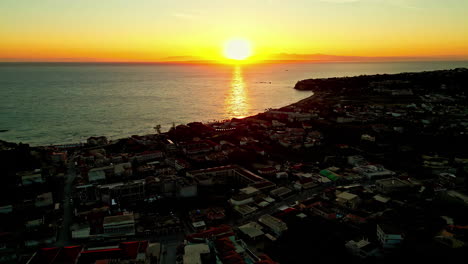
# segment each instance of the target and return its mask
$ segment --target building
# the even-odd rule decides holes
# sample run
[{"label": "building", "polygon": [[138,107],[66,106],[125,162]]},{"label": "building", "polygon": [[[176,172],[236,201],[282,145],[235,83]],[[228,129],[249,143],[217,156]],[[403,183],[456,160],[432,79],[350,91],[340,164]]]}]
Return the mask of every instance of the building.
[{"label": "building", "polygon": [[365,258],[373,256],[379,256],[379,250],[377,246],[367,240],[361,239],[363,240],[357,241],[351,240],[346,243],[345,246],[348,251],[352,254],[361,258]]},{"label": "building", "polygon": [[204,259],[210,254],[210,249],[207,243],[202,243],[200,244],[190,244],[185,246],[184,249],[183,264],[200,264],[204,263],[203,260]]},{"label": "building", "polygon": [[120,202],[131,202],[144,199],[145,197],[145,180],[143,179],[124,183],[122,182],[97,186],[98,191],[100,195],[102,201],[108,204],[112,204],[113,200]]},{"label": "building", "polygon": [[342,192],[336,195],[337,199],[336,198],[337,203],[341,205],[352,209],[356,209],[360,201],[359,197],[357,195],[347,192]]},{"label": "building", "polygon": [[133,172],[132,170],[132,166],[130,162],[125,162],[127,163],[123,163],[115,164],[114,167],[114,175],[118,177],[122,177],[123,176],[128,177],[132,176]]},{"label": "building", "polygon": [[267,227],[272,230],[275,234],[280,235],[284,232],[288,230],[287,224],[277,218],[267,214],[263,215],[258,219],[258,223],[259,222]]},{"label": "building", "polygon": [[133,213],[121,215],[114,216],[110,216],[104,217],[103,227],[105,236],[131,236],[135,235],[135,222]]},{"label": "building", "polygon": [[360,155],[357,155],[353,156],[348,156],[347,160],[349,165],[353,166],[354,167],[359,166],[366,165],[368,164],[366,160],[361,156]]},{"label": "building", "polygon": [[461,177],[457,178],[456,175],[455,175],[451,173],[440,173],[439,176],[439,183],[443,186],[450,187],[448,188],[453,188],[457,186],[457,185],[461,185],[463,182],[463,178]]},{"label": "building", "polygon": [[89,170],[88,173],[88,182],[92,183],[95,182],[104,182],[106,179],[107,175],[109,175],[114,172],[114,167],[112,166],[107,166],[103,167],[95,168]]},{"label": "building", "polygon": [[178,197],[186,198],[191,197],[196,197],[198,193],[198,191],[197,184],[192,181],[187,179],[179,178],[176,183],[177,194],[175,195]]},{"label": "building", "polygon": [[292,193],[292,190],[288,188],[284,187],[280,187],[270,191],[270,195],[274,197],[281,198],[283,198],[287,196]]},{"label": "building", "polygon": [[147,151],[140,153],[136,154],[132,159],[132,160],[136,160],[139,162],[145,162],[157,159],[163,158],[163,152],[158,150],[154,150],[156,151]]},{"label": "building", "polygon": [[309,206],[311,212],[326,219],[336,219],[337,217],[337,212],[334,210],[332,209],[335,209],[328,204],[320,202],[315,202]]},{"label": "building", "polygon": [[392,171],[386,169],[381,165],[364,165],[362,166],[353,168],[353,170],[360,174],[360,175],[364,176],[370,180],[386,178],[387,178],[392,176],[396,174]]},{"label": "building", "polygon": [[243,204],[239,205],[235,205],[234,207],[234,211],[236,211],[240,216],[244,217],[258,210],[258,208],[254,206],[250,206],[246,204]]},{"label": "building", "polygon": [[81,185],[75,186],[75,190],[73,194],[74,195],[74,199],[79,201],[83,203],[93,202],[97,200],[96,190],[96,186],[92,184],[89,184],[85,185]]},{"label": "building", "polygon": [[252,186],[260,190],[271,189],[276,185],[258,175],[239,166],[235,165],[228,165],[226,166],[222,166],[199,170],[191,171],[187,173],[187,176],[193,178],[199,185],[208,186],[219,184],[226,184],[230,183],[239,186]]},{"label": "building", "polygon": [[383,247],[384,248],[389,249],[398,247],[401,242],[403,241],[404,237],[403,232],[399,229],[394,226],[387,224],[378,224],[377,227],[377,238]]},{"label": "building", "polygon": [[108,247],[90,248],[86,249],[82,246],[52,247],[38,249],[26,264],[41,264],[46,263],[50,264],[73,263],[87,264],[102,263],[141,263],[154,264],[159,263],[160,245],[157,243],[151,244],[146,241],[132,241],[128,242],[122,242],[117,245]]},{"label": "building", "polygon": [[377,180],[375,183],[377,190],[383,193],[401,192],[410,190],[413,186],[410,182],[406,181],[396,178],[387,178],[389,179],[385,179]]},{"label": "building", "polygon": [[241,226],[238,228],[239,230],[244,236],[245,237],[251,240],[256,240],[264,235],[263,228],[263,227],[256,222],[250,222],[246,224]]},{"label": "building", "polygon": [[24,186],[28,186],[34,184],[40,184],[44,183],[44,180],[41,174],[41,173],[40,169],[37,169],[32,172],[26,172],[18,173],[18,174],[21,178],[22,185]]},{"label": "building", "polygon": [[328,169],[325,169],[320,171],[320,175],[324,176],[325,177],[334,182],[335,181],[339,180],[341,176],[332,171]]},{"label": "building", "polygon": [[35,206],[38,207],[44,207],[51,206],[54,204],[53,201],[53,196],[51,192],[46,192],[48,193],[45,193],[38,195],[35,201]]}]

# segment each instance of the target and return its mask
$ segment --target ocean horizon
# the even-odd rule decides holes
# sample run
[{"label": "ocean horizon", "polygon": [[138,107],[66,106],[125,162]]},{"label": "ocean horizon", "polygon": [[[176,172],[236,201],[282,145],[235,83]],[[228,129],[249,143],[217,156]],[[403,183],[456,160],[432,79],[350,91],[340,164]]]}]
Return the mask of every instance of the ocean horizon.
[{"label": "ocean horizon", "polygon": [[264,111],[269,108],[276,108],[288,105],[311,95],[311,91],[298,91],[293,88],[296,82],[303,79],[351,76],[367,74],[388,74],[404,72],[414,72],[468,67],[468,61],[413,61],[411,62],[350,62],[272,63],[235,65],[160,63],[32,63],[26,62],[10,63],[0,63],[0,132],[0,140],[40,145],[71,143],[80,142],[91,136],[106,136],[113,139],[139,134],[155,133],[153,127],[159,124],[164,132],[174,125],[198,121],[205,122],[250,116]]}]

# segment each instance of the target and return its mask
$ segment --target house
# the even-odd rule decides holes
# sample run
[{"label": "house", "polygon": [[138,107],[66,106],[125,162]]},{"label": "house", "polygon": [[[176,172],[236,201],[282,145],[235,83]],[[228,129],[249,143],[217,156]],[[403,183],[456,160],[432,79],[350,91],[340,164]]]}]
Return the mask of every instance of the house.
[{"label": "house", "polygon": [[81,185],[75,186],[75,191],[73,192],[75,200],[77,200],[83,203],[93,202],[97,200],[96,191],[96,186],[92,184],[88,184],[86,185]]},{"label": "house", "polygon": [[284,232],[288,230],[287,224],[277,218],[267,214],[263,215],[258,219],[258,222],[264,225],[273,231],[275,234],[280,235]]},{"label": "house", "polygon": [[307,189],[309,189],[318,186],[318,184],[314,182],[315,181],[311,178],[301,178],[301,179],[297,181],[294,183],[294,187],[296,190]]},{"label": "house", "polygon": [[329,169],[325,169],[320,171],[320,175],[321,175],[327,178],[332,181],[337,181],[340,177],[341,176],[337,174]]},{"label": "house", "polygon": [[234,206],[234,211],[235,211],[242,217],[244,217],[258,210],[258,208],[254,206],[250,206],[247,204],[243,204]]},{"label": "house", "polygon": [[132,170],[132,166],[130,162],[125,162],[127,163],[123,163],[115,164],[114,167],[114,174],[119,177],[123,176],[127,177],[132,176],[133,172]]},{"label": "house", "polygon": [[175,168],[177,171],[189,169],[191,167],[190,162],[189,164],[186,160],[180,159],[175,159],[174,164]]},{"label": "house", "polygon": [[370,180],[386,178],[395,175],[395,172],[386,169],[381,165],[365,165],[353,168],[353,172],[354,171],[365,177],[366,177]]},{"label": "house", "polygon": [[135,221],[133,213],[127,214],[114,216],[110,216],[104,217],[103,227],[105,236],[131,236],[135,235]]},{"label": "house", "polygon": [[226,166],[222,166],[199,170],[191,171],[187,172],[187,176],[193,178],[198,184],[207,186],[215,184],[225,184],[230,181],[237,185],[252,186],[258,189],[272,188],[276,184],[271,183],[260,176],[241,167],[236,165],[228,165]]},{"label": "house", "polygon": [[106,137],[104,136],[100,136],[98,137],[91,137],[87,139],[87,144],[95,146],[100,145],[107,145],[108,143],[108,141]]},{"label": "house", "polygon": [[451,173],[440,173],[439,176],[439,183],[443,186],[449,187],[452,188],[463,183],[463,178],[461,177],[457,178],[456,175],[455,175]]},{"label": "house", "polygon": [[352,209],[356,209],[360,201],[359,197],[357,195],[347,192],[342,192],[336,195],[337,199],[336,198],[337,203],[341,205]]},{"label": "house", "polygon": [[359,241],[357,241],[351,240],[346,243],[345,246],[348,251],[352,254],[361,258],[365,258],[373,256],[379,256],[380,252],[378,247],[366,239],[367,240],[363,239]]},{"label": "house", "polygon": [[264,235],[263,228],[263,227],[256,222],[250,222],[246,224],[239,227],[239,231],[246,237],[251,240],[256,240]]},{"label": "house", "polygon": [[360,155],[356,155],[354,156],[348,156],[347,160],[349,165],[353,166],[354,167],[365,165],[367,165],[367,161],[361,156]]},{"label": "house", "polygon": [[145,198],[145,179],[141,180],[137,180],[129,182],[122,182],[97,186],[98,192],[100,193],[102,201],[108,204],[112,204],[112,200],[117,200],[120,202],[130,202],[138,200],[141,200]]},{"label": "house", "polygon": [[377,227],[377,238],[383,247],[383,248],[388,249],[394,248],[398,247],[401,242],[403,241],[404,237],[404,235],[402,231],[398,228],[392,225],[388,224],[378,224]]},{"label": "house", "polygon": [[38,207],[43,207],[52,206],[53,204],[53,197],[51,192],[46,192],[48,193],[45,193],[38,195],[35,202],[35,206]]},{"label": "house", "polygon": [[292,190],[288,188],[284,187],[280,187],[270,191],[270,195],[274,197],[281,198],[283,198],[290,194],[291,194]]},{"label": "house", "polygon": [[184,142],[180,143],[180,145],[185,154],[191,155],[194,154],[204,153],[209,152],[214,150],[218,150],[217,151],[221,149],[221,145],[210,140],[197,140],[199,141],[194,141]]},{"label": "house", "polygon": [[248,204],[254,202],[254,196],[253,194],[249,194],[242,193],[235,195],[230,199],[229,198],[229,203],[234,206],[239,206]]},{"label": "house", "polygon": [[72,227],[71,231],[71,235],[74,240],[83,239],[87,239],[90,237],[91,233],[91,229],[89,225],[87,224],[85,225],[76,225]]},{"label": "house", "polygon": [[40,169],[37,169],[32,172],[22,172],[17,174],[21,177],[22,185],[24,186],[28,186],[34,184],[40,184],[44,183],[44,181],[42,177]]},{"label": "house", "polygon": [[65,163],[67,160],[67,152],[54,152],[51,154],[51,158],[54,163]]},{"label": "house", "polygon": [[320,202],[316,202],[311,205],[310,206],[310,211],[313,213],[326,219],[335,219],[337,218],[337,214],[328,204]]},{"label": "house", "polygon": [[89,170],[88,173],[88,182],[92,183],[95,182],[101,182],[106,180],[106,172],[113,171],[113,166],[105,166],[107,167],[94,168]]},{"label": "house", "polygon": [[389,179],[385,179],[377,180],[375,183],[377,190],[383,193],[386,193],[401,192],[410,190],[413,186],[410,182],[402,180],[398,178],[387,178]]},{"label": "house", "polygon": [[158,150],[154,150],[156,151],[147,151],[137,154],[133,157],[133,161],[134,160],[136,159],[139,162],[146,162],[152,160],[158,159],[163,157],[163,152]]},{"label": "house", "polygon": [[184,179],[182,178],[178,180],[176,184],[177,193],[177,197],[187,198],[190,197],[196,197],[198,193],[198,191],[197,184],[192,180]]},{"label": "house", "polygon": [[203,263],[202,259],[206,258],[203,256],[209,255],[210,253],[210,248],[207,243],[202,243],[200,244],[190,244],[185,246],[184,249],[183,263],[186,264],[201,264]]}]

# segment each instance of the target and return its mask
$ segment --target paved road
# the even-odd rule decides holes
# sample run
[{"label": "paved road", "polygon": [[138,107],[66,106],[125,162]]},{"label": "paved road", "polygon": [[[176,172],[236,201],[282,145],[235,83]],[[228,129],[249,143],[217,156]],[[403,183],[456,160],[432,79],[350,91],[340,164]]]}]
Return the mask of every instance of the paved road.
[{"label": "paved road", "polygon": [[73,206],[71,202],[73,183],[76,176],[76,169],[73,160],[73,156],[71,156],[68,163],[67,174],[65,175],[64,192],[63,210],[64,214],[61,228],[59,232],[58,237],[56,244],[58,246],[66,246],[70,244],[71,240],[71,234],[70,227],[72,223],[73,213]]},{"label": "paved road", "polygon": [[162,252],[161,259],[160,263],[165,264],[175,264],[176,262],[176,254],[177,246],[182,242],[178,241],[166,241],[168,242],[163,242],[162,247]]}]

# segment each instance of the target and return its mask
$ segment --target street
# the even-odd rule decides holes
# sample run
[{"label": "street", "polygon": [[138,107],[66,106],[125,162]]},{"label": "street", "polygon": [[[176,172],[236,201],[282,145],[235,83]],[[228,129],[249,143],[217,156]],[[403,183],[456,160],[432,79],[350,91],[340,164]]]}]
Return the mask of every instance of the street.
[{"label": "street", "polygon": [[68,165],[67,172],[65,176],[64,187],[64,198],[62,206],[63,206],[63,219],[61,229],[60,229],[56,243],[57,246],[65,246],[69,245],[71,241],[71,236],[70,238],[71,233],[70,228],[72,223],[73,213],[73,206],[71,202],[72,194],[73,183],[76,176],[76,170],[75,165],[73,161],[73,156],[71,156]]}]

